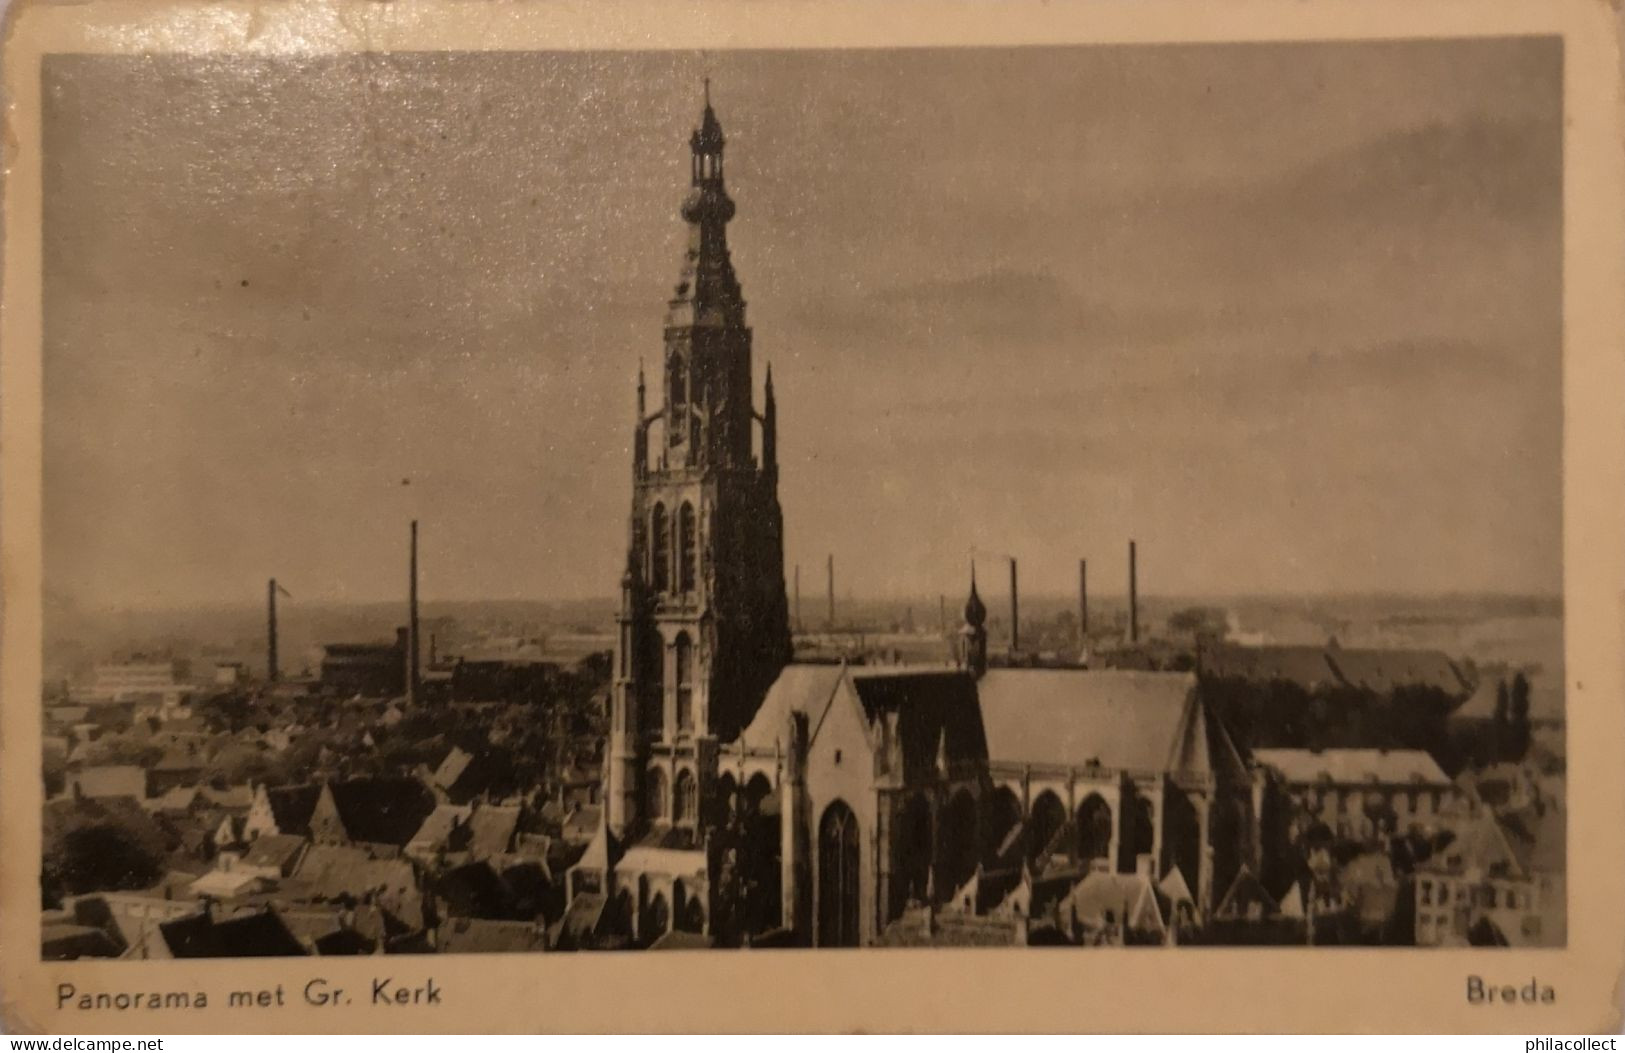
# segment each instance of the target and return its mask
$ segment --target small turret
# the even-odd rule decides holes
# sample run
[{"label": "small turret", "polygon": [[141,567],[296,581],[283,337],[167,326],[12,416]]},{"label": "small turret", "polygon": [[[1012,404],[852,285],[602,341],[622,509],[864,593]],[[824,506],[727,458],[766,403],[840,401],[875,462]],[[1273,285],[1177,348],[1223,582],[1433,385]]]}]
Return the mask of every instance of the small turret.
[{"label": "small turret", "polygon": [[965,622],[961,632],[964,647],[963,656],[965,667],[978,679],[987,671],[987,633],[986,628],[987,608],[979,596],[976,586],[974,564],[971,569],[971,585],[964,611]]},{"label": "small turret", "polygon": [[770,362],[766,368],[764,399],[764,409],[762,417],[762,471],[771,476],[776,476],[777,470],[776,445],[776,401],[773,384],[771,366]]}]

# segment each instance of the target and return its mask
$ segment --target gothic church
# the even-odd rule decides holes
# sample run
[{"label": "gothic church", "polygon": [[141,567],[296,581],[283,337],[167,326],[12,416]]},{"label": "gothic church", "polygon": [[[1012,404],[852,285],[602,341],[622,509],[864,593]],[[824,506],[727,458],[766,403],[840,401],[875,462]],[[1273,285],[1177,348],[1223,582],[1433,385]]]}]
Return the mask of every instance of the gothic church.
[{"label": "gothic church", "polygon": [[689,233],[679,281],[667,307],[657,405],[650,409],[643,375],[638,380],[627,562],[621,585],[603,821],[597,836],[568,876],[570,904],[553,942],[561,947],[771,945],[859,946],[884,942],[922,919],[928,932],[952,915],[965,942],[1027,942],[1033,922],[1073,932],[1090,923],[1084,885],[1151,893],[1167,914],[1208,911],[1214,890],[1257,859],[1256,788],[1222,727],[1207,713],[1188,674],[1093,672],[1080,669],[989,669],[984,607],[971,586],[957,663],[930,667],[793,664],[778,495],[777,406],[769,369],[756,411],[750,327],[725,236],[736,209],[724,182],[724,135],[707,93],[701,124],[691,137],[691,187],[680,209]]}]

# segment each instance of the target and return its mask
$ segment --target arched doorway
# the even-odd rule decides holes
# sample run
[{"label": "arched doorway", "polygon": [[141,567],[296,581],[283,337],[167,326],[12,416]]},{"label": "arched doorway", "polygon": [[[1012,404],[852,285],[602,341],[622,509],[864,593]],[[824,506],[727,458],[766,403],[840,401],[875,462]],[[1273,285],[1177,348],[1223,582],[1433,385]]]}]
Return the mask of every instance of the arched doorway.
[{"label": "arched doorway", "polygon": [[1109,857],[1112,828],[1111,810],[1106,801],[1098,794],[1090,793],[1079,807],[1076,822],[1078,837],[1077,851],[1080,862],[1087,867],[1092,860]]},{"label": "arched doorway", "polygon": [[1036,864],[1050,853],[1052,841],[1065,822],[1066,810],[1055,792],[1046,790],[1033,801],[1029,823],[1028,851],[1030,863]]},{"label": "arched doorway", "polygon": [[819,826],[818,877],[818,917],[817,942],[820,947],[856,947],[859,943],[859,900],[860,842],[857,819],[848,806],[838,799],[827,807]]}]

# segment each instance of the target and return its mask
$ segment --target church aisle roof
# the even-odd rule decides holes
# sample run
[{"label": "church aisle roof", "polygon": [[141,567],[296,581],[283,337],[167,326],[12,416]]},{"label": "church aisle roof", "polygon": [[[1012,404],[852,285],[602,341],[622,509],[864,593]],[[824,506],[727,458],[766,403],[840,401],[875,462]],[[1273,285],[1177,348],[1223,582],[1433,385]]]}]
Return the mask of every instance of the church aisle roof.
[{"label": "church aisle roof", "polygon": [[989,670],[977,683],[989,755],[994,763],[1080,767],[1092,762],[1111,769],[1157,772],[1208,773],[1214,765],[1192,674],[1112,670],[1002,668]]}]

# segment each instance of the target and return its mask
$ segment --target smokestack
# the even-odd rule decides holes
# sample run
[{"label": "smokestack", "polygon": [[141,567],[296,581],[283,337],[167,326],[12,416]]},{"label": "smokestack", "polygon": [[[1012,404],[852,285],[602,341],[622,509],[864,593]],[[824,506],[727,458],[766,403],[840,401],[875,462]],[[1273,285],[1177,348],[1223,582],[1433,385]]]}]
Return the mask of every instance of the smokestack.
[{"label": "smokestack", "polygon": [[946,609],[946,601],[945,594],[939,594],[939,632],[945,636],[947,632]]},{"label": "smokestack", "polygon": [[1079,632],[1080,644],[1087,645],[1088,630],[1087,559],[1080,559],[1079,564]]},{"label": "smokestack", "polygon": [[833,555],[831,554],[827,557],[828,619],[828,627],[833,630],[836,624],[835,609],[835,584]]},{"label": "smokestack", "polygon": [[268,583],[267,681],[272,683],[279,679],[277,609],[277,583],[273,577]]},{"label": "smokestack", "polygon": [[418,521],[414,519],[411,523],[410,534],[409,609],[406,663],[406,693],[408,705],[418,701],[420,683],[418,568]]},{"label": "smokestack", "polygon": [[1130,540],[1129,545],[1129,639],[1131,643],[1137,643],[1138,639],[1137,571],[1137,549],[1135,541]]},{"label": "smokestack", "polygon": [[1019,604],[1017,560],[1011,556],[1010,561],[1010,591],[1011,613],[1011,642],[1010,647],[1012,655],[1016,654],[1019,650]]},{"label": "smokestack", "polygon": [[795,627],[797,632],[803,631],[800,584],[800,568],[798,563],[794,568],[794,597]]}]

